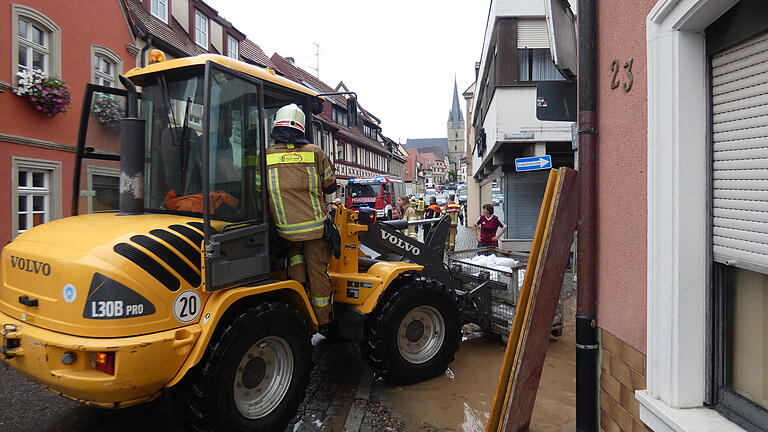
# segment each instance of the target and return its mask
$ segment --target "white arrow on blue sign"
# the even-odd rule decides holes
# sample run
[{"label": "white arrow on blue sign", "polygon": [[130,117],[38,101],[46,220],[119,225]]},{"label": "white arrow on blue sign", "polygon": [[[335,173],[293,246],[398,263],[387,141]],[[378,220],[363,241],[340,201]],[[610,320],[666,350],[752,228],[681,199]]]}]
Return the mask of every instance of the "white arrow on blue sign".
[{"label": "white arrow on blue sign", "polygon": [[515,158],[515,167],[517,172],[520,172],[536,170],[550,169],[552,168],[551,155],[545,155],[543,156],[539,156],[523,158]]}]

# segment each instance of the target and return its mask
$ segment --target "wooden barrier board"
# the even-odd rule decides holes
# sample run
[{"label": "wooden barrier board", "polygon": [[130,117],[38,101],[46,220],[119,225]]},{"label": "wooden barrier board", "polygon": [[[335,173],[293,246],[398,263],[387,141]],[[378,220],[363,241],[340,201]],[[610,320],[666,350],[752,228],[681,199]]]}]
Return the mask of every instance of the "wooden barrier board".
[{"label": "wooden barrier board", "polygon": [[577,211],[577,191],[576,172],[566,168],[551,171],[542,204],[523,286],[520,292],[512,328],[505,353],[496,394],[487,428],[488,432],[523,432],[528,430],[548,345],[552,322],[556,309],[565,272],[565,267],[576,227]]}]

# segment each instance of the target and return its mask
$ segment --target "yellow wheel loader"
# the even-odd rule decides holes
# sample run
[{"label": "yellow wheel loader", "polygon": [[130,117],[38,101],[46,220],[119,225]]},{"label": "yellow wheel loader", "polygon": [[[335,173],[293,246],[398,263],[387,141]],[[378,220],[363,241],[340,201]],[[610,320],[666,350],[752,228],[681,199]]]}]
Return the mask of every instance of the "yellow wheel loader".
[{"label": "yellow wheel loader", "polygon": [[[91,405],[117,409],[153,400],[170,389],[180,422],[197,431],[283,431],[304,397],[312,366],[311,336],[319,329],[304,286],[285,277],[286,247],[270,227],[265,159],[272,116],[279,107],[295,102],[310,119],[323,108],[323,95],[265,69],[215,54],[169,60],[154,51],[152,64],[129,71],[121,80],[125,90],[89,85],[84,104],[74,174],[73,216],[40,225],[19,235],[2,250],[0,297],[0,339],[3,362],[55,393]],[[443,264],[442,238],[425,245],[398,233],[395,226],[379,225],[368,211],[353,212],[342,207],[333,214],[340,236],[340,256],[332,258],[329,269],[334,288],[335,334],[359,342],[371,367],[390,382],[410,383],[434,377],[444,371],[459,347],[461,318],[458,303]],[[388,252],[401,251],[398,261],[370,260],[360,252],[360,238],[367,236]],[[313,141],[312,122],[307,122],[307,139]],[[447,231],[446,221],[439,222],[440,232]]]}]

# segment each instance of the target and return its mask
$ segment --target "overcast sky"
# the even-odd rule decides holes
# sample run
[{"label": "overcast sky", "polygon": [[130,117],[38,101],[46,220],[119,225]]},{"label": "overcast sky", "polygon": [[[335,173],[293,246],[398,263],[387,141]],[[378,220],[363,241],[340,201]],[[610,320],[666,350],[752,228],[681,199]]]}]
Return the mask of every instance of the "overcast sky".
[{"label": "overcast sky", "polygon": [[221,15],[260,46],[269,57],[276,51],[283,56],[294,57],[298,66],[310,72],[316,65],[316,42],[320,45],[319,78],[333,87],[342,79],[352,91],[358,92],[360,104],[380,119],[383,133],[393,139],[405,143],[407,138],[445,137],[447,120],[451,106],[455,74],[463,113],[466,104],[461,94],[474,80],[474,63],[479,61],[490,0],[390,0],[386,1],[354,0],[301,0],[270,2],[243,0],[205,0]]}]

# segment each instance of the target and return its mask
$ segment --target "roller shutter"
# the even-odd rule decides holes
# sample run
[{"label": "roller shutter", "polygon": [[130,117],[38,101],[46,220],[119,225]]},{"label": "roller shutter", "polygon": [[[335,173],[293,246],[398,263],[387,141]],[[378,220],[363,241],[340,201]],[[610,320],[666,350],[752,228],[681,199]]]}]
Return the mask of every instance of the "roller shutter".
[{"label": "roller shutter", "polygon": [[768,272],[768,34],[764,34],[713,56],[711,61],[712,73],[712,129],[713,151],[713,249],[715,261],[762,272]]},{"label": "roller shutter", "polygon": [[508,227],[505,237],[514,240],[529,240],[533,239],[541,205],[545,190],[549,171],[537,171],[522,173],[508,173],[505,177],[504,201],[503,206],[504,220]]},{"label": "roller shutter", "polygon": [[545,20],[519,20],[517,23],[517,48],[528,48],[532,49],[541,48],[549,48],[549,40],[547,26]]}]

